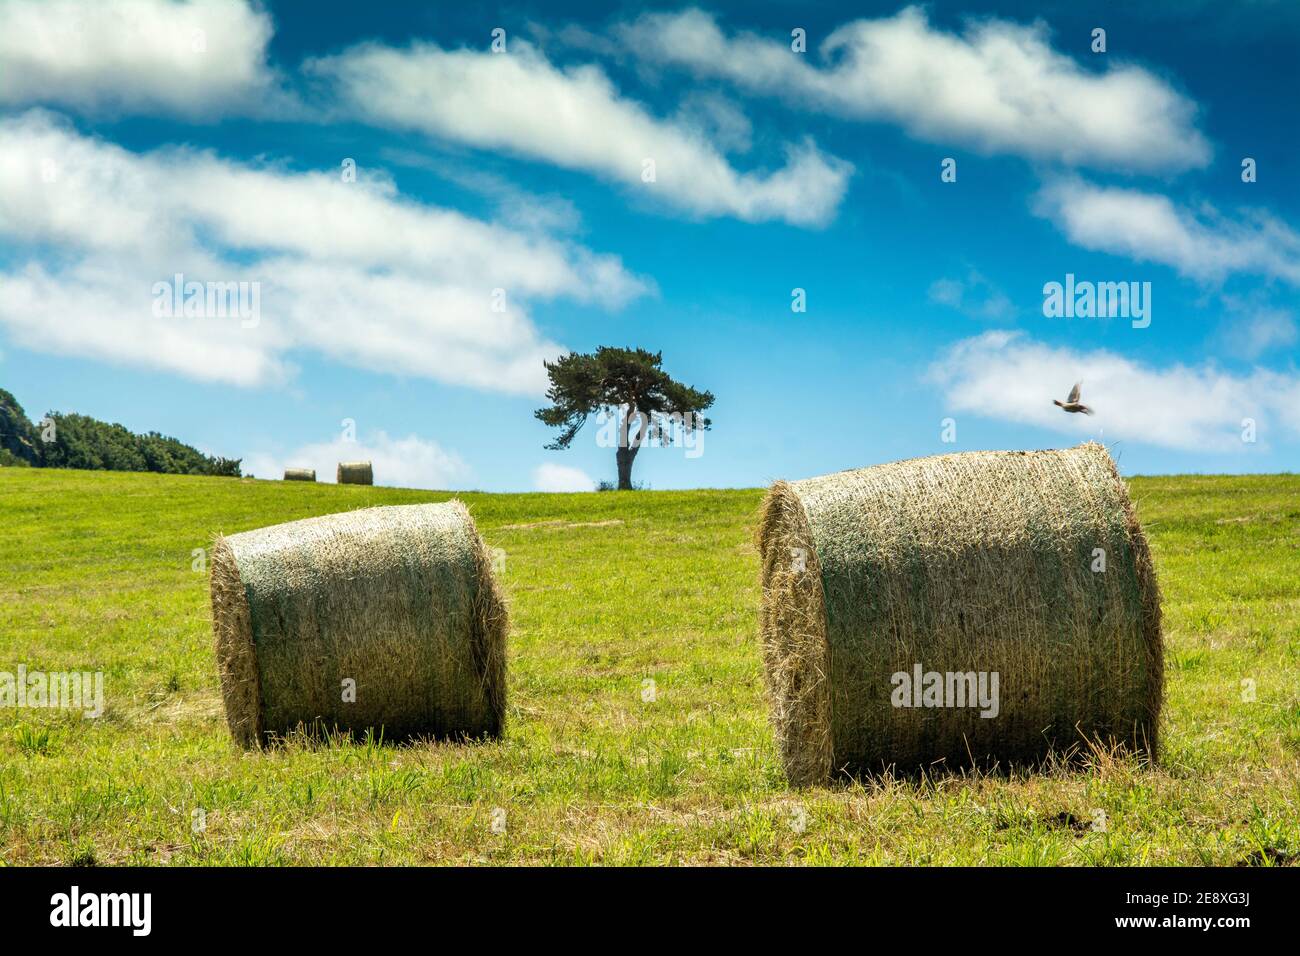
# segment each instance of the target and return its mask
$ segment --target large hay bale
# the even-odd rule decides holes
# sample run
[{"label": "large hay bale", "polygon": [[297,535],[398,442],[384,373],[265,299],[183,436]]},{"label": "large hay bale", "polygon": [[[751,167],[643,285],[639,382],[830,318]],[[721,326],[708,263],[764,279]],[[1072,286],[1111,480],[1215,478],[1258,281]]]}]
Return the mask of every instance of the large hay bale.
[{"label": "large hay bale", "polygon": [[347,483],[352,484],[373,485],[373,471],[371,461],[362,462],[340,462],[337,467],[336,479],[339,484]]},{"label": "large hay bale", "polygon": [[[963,766],[1038,764],[1049,752],[1068,753],[1097,741],[1121,745],[1154,758],[1162,693],[1162,653],[1158,588],[1148,546],[1118,472],[1103,446],[1090,443],[1066,450],[964,453],[910,460],[773,486],[764,504],[759,531],[763,592],[761,624],[766,675],[774,722],[787,775],[796,786],[825,781],[834,773]],[[994,707],[956,706],[973,686],[962,676],[973,673],[992,697],[992,674],[998,674],[996,716],[980,717]],[[931,671],[943,676],[938,695],[917,697],[912,685],[935,691]]]},{"label": "large hay bale", "polygon": [[316,473],[314,469],[302,468],[286,468],[284,475],[284,481],[301,481],[316,482]]},{"label": "large hay bale", "polygon": [[[211,598],[217,656],[228,723],[235,738],[247,747],[297,728],[355,731],[382,728],[386,740],[423,736],[496,736],[504,722],[506,612],[485,547],[464,504],[453,502],[373,508],[301,520],[216,539],[211,560]],[[344,700],[346,680],[355,681],[354,701]]]}]

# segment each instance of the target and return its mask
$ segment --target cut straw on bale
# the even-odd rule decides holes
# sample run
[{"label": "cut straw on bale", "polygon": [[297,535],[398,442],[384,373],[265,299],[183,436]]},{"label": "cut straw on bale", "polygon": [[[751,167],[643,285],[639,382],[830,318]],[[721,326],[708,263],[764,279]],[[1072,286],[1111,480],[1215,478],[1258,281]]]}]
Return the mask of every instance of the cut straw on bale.
[{"label": "cut straw on bale", "polygon": [[211,597],[217,657],[228,723],[234,738],[247,747],[300,728],[358,733],[372,729],[390,741],[418,736],[474,737],[499,735],[504,722],[507,615],[487,551],[464,504],[455,502],[374,508],[297,521],[216,539],[211,559]]},{"label": "cut straw on bale", "polygon": [[363,462],[340,462],[337,467],[336,481],[340,484],[350,484],[373,485],[373,471],[371,462],[365,461]]},{"label": "cut straw on bale", "polygon": [[301,481],[316,482],[316,473],[314,469],[302,468],[287,468],[284,473],[284,481]]},{"label": "cut straw on bale", "polygon": [[[1089,443],[1061,451],[963,453],[905,461],[773,486],[763,506],[759,532],[763,593],[761,620],[765,669],[773,719],[787,775],[796,786],[824,782],[835,774],[942,767],[1038,764],[1050,753],[1070,754],[1097,743],[1124,746],[1154,759],[1162,694],[1162,652],[1158,587],[1148,546],[1118,471],[1102,445]],[[980,686],[990,692],[997,673],[996,706],[972,702]]]}]

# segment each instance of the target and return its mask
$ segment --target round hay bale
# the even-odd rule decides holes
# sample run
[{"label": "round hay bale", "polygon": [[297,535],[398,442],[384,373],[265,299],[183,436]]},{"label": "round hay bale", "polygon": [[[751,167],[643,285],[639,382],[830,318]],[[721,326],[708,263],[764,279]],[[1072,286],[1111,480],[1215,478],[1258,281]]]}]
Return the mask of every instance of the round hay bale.
[{"label": "round hay bale", "polygon": [[964,453],[910,460],[773,486],[763,505],[758,537],[762,563],[762,642],[772,715],[787,776],[795,786],[823,782],[838,772],[915,771],[918,767],[1039,764],[1049,753],[1076,753],[1090,741],[1123,746],[1154,759],[1163,686],[1159,593],[1149,549],[1120,476],[1103,446],[1091,442],[1068,450]]},{"label": "round hay bale", "polygon": [[314,469],[302,468],[287,468],[284,473],[284,481],[301,481],[316,482],[316,473]]},{"label": "round hay bale", "polygon": [[216,651],[227,718],[232,734],[243,745],[252,746],[300,727],[357,732],[373,729],[389,740],[423,736],[497,736],[504,725],[507,615],[488,553],[463,503],[449,503],[370,508],[287,523],[215,539],[211,563],[211,599]]},{"label": "round hay bale", "polygon": [[365,461],[363,462],[340,462],[337,467],[336,481],[340,484],[350,484],[373,485],[373,471],[371,462]]}]

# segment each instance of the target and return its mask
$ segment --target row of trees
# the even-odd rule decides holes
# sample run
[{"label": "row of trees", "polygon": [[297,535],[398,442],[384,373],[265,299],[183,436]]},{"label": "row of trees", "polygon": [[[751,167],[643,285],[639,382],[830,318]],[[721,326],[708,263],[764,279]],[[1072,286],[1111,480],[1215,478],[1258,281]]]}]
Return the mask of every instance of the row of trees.
[{"label": "row of trees", "polygon": [[157,433],[135,434],[119,424],[109,424],[84,415],[51,413],[39,423],[32,423],[12,394],[0,388],[0,465],[153,472],[177,474],[240,476],[241,460],[207,456],[178,440]]}]

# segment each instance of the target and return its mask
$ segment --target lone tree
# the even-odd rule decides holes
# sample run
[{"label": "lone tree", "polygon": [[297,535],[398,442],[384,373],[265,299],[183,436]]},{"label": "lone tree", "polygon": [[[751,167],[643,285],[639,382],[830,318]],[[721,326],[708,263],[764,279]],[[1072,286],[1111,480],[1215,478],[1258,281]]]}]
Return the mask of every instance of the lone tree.
[{"label": "lone tree", "polygon": [[[634,459],[648,436],[662,439],[666,430],[675,426],[687,434],[710,428],[711,422],[700,414],[713,404],[714,396],[675,381],[661,369],[662,355],[641,349],[599,347],[594,354],[569,354],[553,362],[544,362],[551,383],[546,396],[553,404],[534,413],[545,424],[562,429],[558,437],[544,447],[554,450],[566,450],[589,416],[602,409],[612,418],[617,415],[618,437],[616,456],[619,490],[632,490],[631,473]],[[640,419],[636,436],[631,435],[633,420]]]}]

